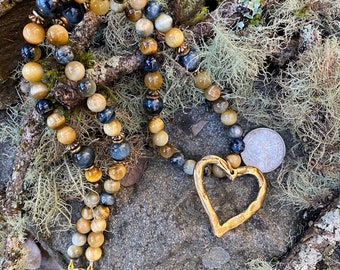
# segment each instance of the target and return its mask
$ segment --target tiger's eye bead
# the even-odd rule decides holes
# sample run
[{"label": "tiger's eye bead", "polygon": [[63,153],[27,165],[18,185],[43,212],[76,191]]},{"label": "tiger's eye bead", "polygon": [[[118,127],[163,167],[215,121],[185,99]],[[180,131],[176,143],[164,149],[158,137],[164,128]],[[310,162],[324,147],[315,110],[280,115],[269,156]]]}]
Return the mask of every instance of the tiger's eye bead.
[{"label": "tiger's eye bead", "polygon": [[114,160],[121,161],[128,157],[130,153],[130,146],[128,142],[126,141],[124,141],[120,143],[111,143],[108,150],[109,154]]},{"label": "tiger's eye bead", "polygon": [[21,50],[21,54],[25,62],[26,61],[36,61],[40,59],[41,55],[41,49],[37,46],[30,44],[26,43],[22,48]]},{"label": "tiger's eye bead", "polygon": [[245,147],[245,144],[243,140],[239,138],[237,138],[233,139],[230,143],[230,148],[233,152],[238,154],[244,151]]},{"label": "tiger's eye bead", "polygon": [[90,247],[97,248],[101,246],[104,242],[104,236],[102,232],[96,232],[98,233],[92,232],[88,235],[87,240],[87,242]]},{"label": "tiger's eye bead", "polygon": [[69,1],[71,2],[66,2],[63,6],[63,11],[62,9],[61,15],[66,19],[68,24],[71,25],[75,25],[79,23],[83,20],[84,16],[84,10],[83,6],[78,3],[77,3],[73,1]]},{"label": "tiger's eye bead", "polygon": [[102,255],[102,251],[101,248],[97,247],[91,247],[91,246],[86,249],[85,254],[86,259],[90,262],[92,262],[96,261],[100,259]]},{"label": "tiger's eye bead", "polygon": [[38,82],[42,79],[43,75],[43,69],[41,65],[35,62],[29,62],[25,64],[22,69],[22,74],[24,78],[25,79],[30,82]]},{"label": "tiger's eye bead", "polygon": [[44,41],[45,37],[45,32],[44,28],[40,25],[35,23],[29,23],[24,27],[23,32],[23,36],[24,38],[28,43],[36,45],[41,43]]},{"label": "tiger's eye bead", "polygon": [[36,0],[36,10],[38,14],[44,18],[48,18],[52,19],[56,17],[56,16],[60,11],[62,6],[60,2],[62,1],[48,0]]},{"label": "tiger's eye bead", "polygon": [[90,208],[93,208],[97,206],[99,202],[100,199],[99,194],[93,191],[88,192],[85,196],[84,200],[84,204]]},{"label": "tiger's eye bead", "polygon": [[153,142],[156,146],[163,146],[167,144],[169,139],[169,137],[167,133],[163,130],[160,131],[160,132],[153,134],[152,138]]},{"label": "tiger's eye bead", "polygon": [[92,220],[93,218],[93,212],[92,208],[88,207],[89,206],[84,206],[81,211],[81,215],[84,219],[88,220]]},{"label": "tiger's eye bead", "polygon": [[159,15],[161,11],[161,7],[159,3],[155,1],[148,1],[148,2],[144,10],[144,13],[146,17],[150,20],[155,20]]},{"label": "tiger's eye bead", "polygon": [[227,135],[231,138],[238,138],[242,137],[243,133],[243,130],[241,126],[237,124],[230,126],[227,132]]},{"label": "tiger's eye bead", "polygon": [[104,182],[104,187],[105,191],[111,194],[113,194],[119,191],[120,189],[120,181],[117,181],[109,179]]},{"label": "tiger's eye bead", "polygon": [[98,119],[100,123],[104,124],[108,124],[112,122],[115,118],[115,112],[113,108],[111,107],[107,107],[102,111],[97,113],[97,119]]},{"label": "tiger's eye bead", "polygon": [[140,49],[143,54],[147,55],[151,55],[156,53],[158,49],[158,45],[156,40],[150,37],[149,37],[142,39],[140,45]]},{"label": "tiger's eye bead", "polygon": [[73,245],[78,246],[82,246],[86,244],[87,239],[86,235],[82,234],[78,232],[75,232],[72,236],[72,241]]},{"label": "tiger's eye bead", "polygon": [[81,257],[81,256],[83,252],[83,250],[81,246],[72,245],[68,248],[67,252],[67,256],[68,255],[70,259],[76,259],[80,257]]},{"label": "tiger's eye bead", "polygon": [[164,129],[164,123],[162,119],[158,117],[154,117],[156,118],[151,119],[148,124],[148,128],[150,132],[155,134],[156,133],[157,133]]},{"label": "tiger's eye bead", "polygon": [[169,157],[173,156],[173,155],[175,151],[175,149],[172,144],[167,144],[165,145],[160,147],[159,151],[161,156],[165,158],[171,158]]},{"label": "tiger's eye bead", "polygon": [[227,155],[226,160],[230,163],[231,167],[235,169],[239,167],[240,166],[242,161],[240,155],[236,154],[237,153],[234,153]]},{"label": "tiger's eye bead", "polygon": [[68,41],[69,35],[68,37],[68,32],[63,26],[59,25],[53,25],[47,30],[46,37],[49,43],[56,46],[59,45],[65,45]]},{"label": "tiger's eye bead", "polygon": [[74,57],[74,54],[72,50],[72,47],[67,45],[62,45],[64,46],[58,46],[56,50],[55,51],[54,56],[58,63],[66,65],[67,64],[72,61],[73,61]]},{"label": "tiger's eye bead", "polygon": [[48,127],[54,130],[58,129],[64,126],[66,121],[65,116],[59,113],[55,112],[48,116],[46,120],[47,124]]},{"label": "tiger's eye bead", "polygon": [[200,63],[200,58],[198,54],[195,50],[190,50],[187,54],[180,56],[178,60],[179,64],[185,68],[190,72],[195,71],[198,67]]},{"label": "tiger's eye bead", "polygon": [[43,116],[46,116],[53,112],[54,108],[54,106],[52,102],[50,100],[46,99],[41,99],[36,103],[35,108],[38,113]]},{"label": "tiger's eye bead", "polygon": [[173,23],[173,21],[172,17],[164,13],[162,13],[156,18],[155,23],[155,27],[159,32],[164,33],[168,32],[172,27]]},{"label": "tiger's eye bead", "polygon": [[165,41],[168,46],[172,48],[177,48],[181,46],[183,44],[184,40],[184,35],[182,31],[180,29],[176,28],[172,28],[167,32],[165,34]]},{"label": "tiger's eye bead", "polygon": [[68,79],[74,81],[78,81],[84,78],[85,74],[85,68],[82,63],[81,63],[77,61],[70,61],[65,67],[65,74]]},{"label": "tiger's eye bead", "polygon": [[41,82],[34,82],[36,83],[32,83],[30,90],[30,95],[36,99],[43,99],[48,95],[49,91],[47,85]]},{"label": "tiger's eye bead", "polygon": [[113,0],[111,1],[110,2],[110,10],[115,13],[120,13],[124,12],[125,8],[126,8],[126,4],[124,3],[119,3]]},{"label": "tiger's eye bead", "polygon": [[98,93],[96,93],[89,97],[88,96],[87,102],[87,106],[90,111],[95,112],[99,112],[104,110],[106,106],[106,98],[102,95]]},{"label": "tiger's eye bead", "polygon": [[236,123],[237,121],[237,113],[233,110],[231,109],[229,109],[227,110],[221,114],[221,120],[224,125],[230,126]]},{"label": "tiger's eye bead", "polygon": [[209,88],[205,89],[204,94],[206,99],[210,101],[214,101],[218,99],[220,97],[221,93],[221,91],[219,87],[215,85],[211,85]]},{"label": "tiger's eye bead", "polygon": [[148,1],[149,0],[129,0],[129,3],[132,8],[136,10],[142,10],[146,5]]},{"label": "tiger's eye bead", "polygon": [[149,98],[145,98],[143,101],[143,107],[146,113],[150,115],[157,115],[162,111],[163,107],[163,102],[162,98],[158,97],[160,98],[155,99]]},{"label": "tiger's eye bead", "polygon": [[94,218],[97,219],[105,219],[109,217],[110,213],[110,209],[106,206],[102,205],[98,205],[94,210]]},{"label": "tiger's eye bead", "polygon": [[212,168],[212,172],[214,176],[218,178],[222,178],[226,176],[226,174],[220,167],[215,164],[213,164]]},{"label": "tiger's eye bead", "polygon": [[144,79],[144,83],[146,86],[148,88],[152,90],[158,90],[161,86],[163,82],[162,75],[157,71],[153,72],[150,72],[145,75]]},{"label": "tiger's eye bead", "polygon": [[61,128],[57,131],[57,140],[61,143],[65,145],[72,144],[76,139],[76,133],[74,129],[72,127],[68,126],[65,126]]},{"label": "tiger's eye bead", "polygon": [[102,175],[102,173],[101,169],[96,166],[94,166],[89,169],[85,171],[85,178],[86,178],[88,182],[92,183],[96,183],[97,182],[101,179]]},{"label": "tiger's eye bead", "polygon": [[91,230],[94,232],[103,232],[106,228],[107,224],[105,219],[93,219],[91,223]]},{"label": "tiger's eye bead", "polygon": [[115,201],[115,197],[111,194],[107,192],[102,192],[100,196],[100,203],[103,205],[110,206],[114,205]]},{"label": "tiger's eye bead", "polygon": [[94,81],[87,78],[84,78],[78,82],[77,89],[79,94],[84,97],[89,97],[93,95],[96,91],[97,87],[96,88],[96,84]]},{"label": "tiger's eye bead", "polygon": [[198,88],[203,90],[206,89],[212,85],[212,82],[210,77],[207,72],[203,71],[202,71],[198,73],[195,78],[195,86]]},{"label": "tiger's eye bead", "polygon": [[174,153],[170,158],[170,163],[174,166],[178,168],[179,168],[183,167],[185,160],[184,155],[182,153],[178,152],[176,153]]},{"label": "tiger's eye bead", "polygon": [[115,164],[109,168],[109,175],[112,180],[114,180],[118,181],[122,179],[123,179],[126,174],[126,166],[125,168],[124,164]]},{"label": "tiger's eye bead", "polygon": [[91,147],[87,146],[81,146],[79,152],[73,154],[73,161],[77,167],[85,169],[88,168],[92,166],[95,158],[95,154],[94,151]]},{"label": "tiger's eye bead", "polygon": [[225,99],[221,97],[215,101],[213,105],[213,110],[217,113],[221,114],[226,111],[229,105],[228,101]]},{"label": "tiger's eye bead", "polygon": [[104,133],[109,136],[116,136],[120,135],[120,134],[122,130],[122,126],[120,122],[116,119],[114,119],[114,120],[107,124],[105,124],[103,125]]},{"label": "tiger's eye bead", "polygon": [[83,218],[79,218],[76,223],[76,228],[78,232],[82,234],[86,234],[91,231],[91,223],[90,221]]},{"label": "tiger's eye bead", "polygon": [[191,175],[193,175],[194,170],[196,163],[196,161],[194,160],[188,159],[190,160],[186,160],[183,166],[183,170],[186,174]]},{"label": "tiger's eye bead", "polygon": [[159,68],[159,64],[155,58],[153,57],[155,56],[150,56],[146,57],[146,58],[143,63],[143,67],[144,71],[149,72],[154,72],[158,70]]},{"label": "tiger's eye bead", "polygon": [[138,20],[135,25],[136,31],[137,34],[143,37],[147,37],[149,36],[153,33],[154,29],[153,23],[148,19],[144,18],[142,18]]},{"label": "tiger's eye bead", "polygon": [[95,14],[100,15],[104,15],[108,12],[110,8],[110,4],[109,0],[90,0],[90,10],[94,12]]},{"label": "tiger's eye bead", "polygon": [[128,8],[125,8],[125,15],[128,20],[133,22],[137,22],[138,20],[142,18],[143,14],[141,10],[136,10],[130,7],[126,7]]}]

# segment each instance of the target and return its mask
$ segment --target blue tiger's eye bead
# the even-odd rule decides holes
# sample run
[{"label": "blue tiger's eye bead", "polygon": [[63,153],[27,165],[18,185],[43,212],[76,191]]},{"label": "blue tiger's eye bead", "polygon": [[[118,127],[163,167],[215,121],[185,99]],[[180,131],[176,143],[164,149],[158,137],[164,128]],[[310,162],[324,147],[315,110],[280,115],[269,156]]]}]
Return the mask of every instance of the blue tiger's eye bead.
[{"label": "blue tiger's eye bead", "polygon": [[155,58],[154,56],[149,56],[144,60],[143,65],[143,67],[144,71],[149,72],[154,72],[158,70],[159,68],[159,64]]},{"label": "blue tiger's eye bead", "polygon": [[37,46],[27,43],[22,47],[21,52],[21,54],[24,59],[24,61],[36,61],[40,59],[41,55],[41,49]]},{"label": "blue tiger's eye bead", "polygon": [[243,133],[243,130],[241,126],[237,124],[233,124],[235,125],[230,126],[227,132],[227,135],[231,138],[238,138],[242,137]]},{"label": "blue tiger's eye bead", "polygon": [[102,111],[97,113],[97,119],[101,122],[99,123],[106,124],[111,123],[115,118],[115,112],[113,108],[111,107],[107,107]]},{"label": "blue tiger's eye bead", "polygon": [[36,111],[41,115],[46,116],[53,112],[54,108],[53,102],[47,99],[42,99],[38,101],[35,106]]},{"label": "blue tiger's eye bead", "polygon": [[111,194],[106,192],[102,192],[100,195],[100,204],[107,206],[111,206],[114,205],[115,201],[115,199],[114,195]]},{"label": "blue tiger's eye bead", "polygon": [[69,2],[65,2],[67,3],[63,5],[63,9],[61,13],[62,15],[67,21],[70,25],[75,25],[79,23],[83,20],[84,16],[84,10],[83,6],[78,3],[77,3],[73,1]]},{"label": "blue tiger's eye bead", "polygon": [[54,56],[58,63],[65,64],[65,65],[74,60],[74,54],[71,46],[67,45],[62,45],[64,46],[58,46],[55,51],[54,54]]},{"label": "blue tiger's eye bead", "polygon": [[77,167],[84,169],[91,167],[93,165],[95,157],[95,153],[93,149],[91,147],[87,146],[81,146],[80,150],[72,155],[73,161]]},{"label": "blue tiger's eye bead", "polygon": [[162,111],[163,107],[163,102],[162,98],[158,97],[160,98],[155,99],[151,98],[145,98],[143,101],[143,107],[145,111],[148,115],[157,115]]},{"label": "blue tiger's eye bead", "polygon": [[230,143],[230,148],[233,152],[238,154],[244,151],[245,147],[245,144],[243,140],[239,138],[237,138],[233,139]]},{"label": "blue tiger's eye bead", "polygon": [[114,160],[121,161],[128,157],[130,153],[130,146],[128,142],[126,141],[124,141],[120,143],[111,143],[108,150],[109,152],[109,154]]},{"label": "blue tiger's eye bead", "polygon": [[175,153],[170,157],[170,163],[174,166],[178,168],[184,167],[183,166],[185,162],[185,159],[183,154],[179,152]]},{"label": "blue tiger's eye bead", "polygon": [[36,10],[40,16],[41,15],[44,18],[51,18],[51,19],[56,17],[60,11],[62,7],[61,1],[49,0],[36,0]]},{"label": "blue tiger's eye bead", "polygon": [[178,61],[180,65],[181,65],[191,72],[197,69],[200,63],[200,58],[198,54],[195,50],[190,50],[187,54],[180,56]]},{"label": "blue tiger's eye bead", "polygon": [[96,91],[96,84],[94,81],[87,78],[81,79],[78,83],[77,87],[78,93],[84,97],[89,97],[93,95]]},{"label": "blue tiger's eye bead", "polygon": [[144,13],[146,17],[150,20],[155,20],[159,15],[161,11],[161,6],[158,2],[154,1],[148,1],[148,2],[144,10]]}]

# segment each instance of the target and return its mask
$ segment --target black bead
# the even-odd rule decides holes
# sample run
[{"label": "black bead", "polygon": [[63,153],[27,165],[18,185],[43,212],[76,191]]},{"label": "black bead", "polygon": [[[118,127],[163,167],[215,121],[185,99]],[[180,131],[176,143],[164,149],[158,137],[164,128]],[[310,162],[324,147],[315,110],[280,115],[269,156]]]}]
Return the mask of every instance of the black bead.
[{"label": "black bead", "polygon": [[103,124],[107,124],[111,122],[115,119],[115,112],[113,108],[111,107],[107,107],[102,111],[97,113],[97,119]]},{"label": "black bead", "polygon": [[114,195],[111,194],[106,192],[102,192],[100,195],[100,204],[107,206],[111,206],[114,205],[115,201],[115,199]]},{"label": "black bead", "polygon": [[93,149],[91,147],[87,146],[81,146],[80,150],[72,155],[74,164],[80,168],[85,169],[90,167],[93,165],[95,157],[95,153]]},{"label": "black bead", "polygon": [[63,5],[63,9],[61,13],[62,15],[67,21],[70,25],[75,25],[79,23],[83,20],[84,16],[84,9],[82,5],[73,1],[69,2],[67,2]]},{"label": "black bead", "polygon": [[170,157],[170,163],[176,167],[179,168],[183,167],[184,163],[185,163],[185,159],[183,154],[179,152],[175,153]]},{"label": "black bead", "polygon": [[40,50],[40,48],[34,45],[27,43],[22,47],[21,52],[21,54],[25,62],[26,61],[35,61],[37,56],[38,50]]},{"label": "black bead", "polygon": [[36,111],[41,115],[46,116],[53,112],[54,108],[53,102],[47,99],[42,99],[38,101],[35,106]]},{"label": "black bead", "polygon": [[126,141],[124,141],[120,143],[111,143],[108,150],[109,154],[114,160],[121,161],[128,157],[130,153],[130,146],[128,142]]},{"label": "black bead", "polygon": [[143,107],[145,111],[148,115],[157,115],[162,111],[163,107],[163,101],[161,97],[155,99],[149,98],[145,98],[143,101]]},{"label": "black bead", "polygon": [[154,1],[148,1],[148,2],[144,10],[145,16],[150,20],[155,20],[159,15],[161,11],[161,6],[158,2]]},{"label": "black bead", "polygon": [[238,154],[244,151],[245,147],[245,144],[243,140],[239,138],[235,138],[231,141],[230,146],[230,148],[233,152]]},{"label": "black bead", "polygon": [[36,0],[36,10],[40,16],[41,16],[44,18],[50,18],[50,19],[54,18],[60,13],[62,6],[61,1],[49,0]]},{"label": "black bead", "polygon": [[198,54],[195,50],[190,50],[186,55],[180,56],[178,61],[180,65],[181,65],[191,72],[191,71],[195,71],[198,67],[200,63],[200,58]]},{"label": "black bead", "polygon": [[155,58],[154,56],[150,56],[146,57],[146,58],[143,63],[143,67],[144,71],[149,72],[154,72],[158,70],[159,68],[159,64]]}]

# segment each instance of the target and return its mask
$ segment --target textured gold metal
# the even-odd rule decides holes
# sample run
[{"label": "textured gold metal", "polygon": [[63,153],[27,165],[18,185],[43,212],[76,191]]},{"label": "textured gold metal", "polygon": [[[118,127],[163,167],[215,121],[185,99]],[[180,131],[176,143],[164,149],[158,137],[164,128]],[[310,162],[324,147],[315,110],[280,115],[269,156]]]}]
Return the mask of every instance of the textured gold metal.
[{"label": "textured gold metal", "polygon": [[[237,227],[246,221],[260,209],[264,200],[266,191],[266,181],[264,176],[260,170],[254,167],[250,166],[246,166],[235,169],[232,168],[229,162],[217,156],[212,155],[208,155],[200,160],[196,165],[194,171],[194,175],[195,185],[199,196],[203,206],[209,218],[212,228],[213,232],[217,237],[221,237],[229,231]],[[231,180],[235,180],[237,177],[248,174],[256,176],[260,189],[257,196],[256,200],[251,203],[245,211],[231,218],[221,225],[217,215],[205,190],[203,182],[204,168],[209,164],[215,164],[219,167],[229,176]]]}]

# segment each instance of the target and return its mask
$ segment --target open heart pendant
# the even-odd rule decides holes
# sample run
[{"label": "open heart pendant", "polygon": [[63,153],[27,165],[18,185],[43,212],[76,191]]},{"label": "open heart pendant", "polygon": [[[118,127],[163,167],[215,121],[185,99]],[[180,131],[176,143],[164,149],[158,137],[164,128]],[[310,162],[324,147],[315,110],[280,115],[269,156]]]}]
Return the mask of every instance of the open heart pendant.
[{"label": "open heart pendant", "polygon": [[[205,210],[209,218],[212,228],[213,232],[217,237],[221,237],[229,231],[235,228],[243,223],[247,220],[258,211],[261,207],[265,197],[266,189],[266,181],[264,176],[260,170],[254,167],[250,166],[246,166],[233,169],[229,163],[229,162],[217,156],[212,155],[208,155],[200,160],[196,165],[194,171],[194,175],[195,185],[199,196]],[[221,225],[219,221],[218,217],[215,211],[205,190],[203,182],[204,168],[209,164],[215,164],[219,167],[233,180],[240,176],[247,174],[254,175],[257,179],[260,189],[257,196],[256,200],[251,203],[245,211],[231,218]]]}]

